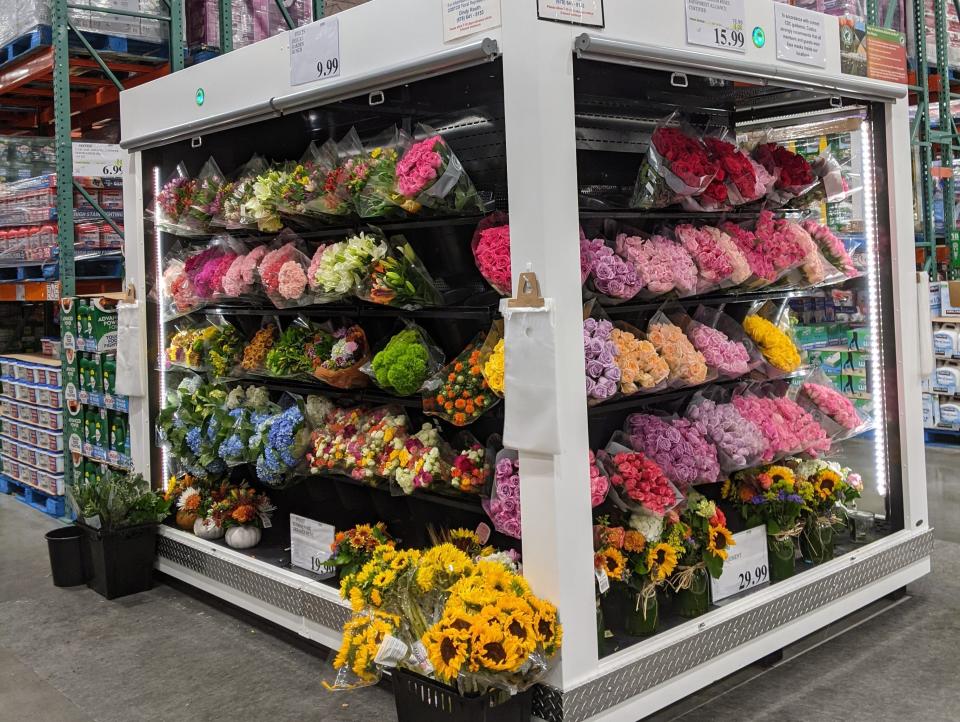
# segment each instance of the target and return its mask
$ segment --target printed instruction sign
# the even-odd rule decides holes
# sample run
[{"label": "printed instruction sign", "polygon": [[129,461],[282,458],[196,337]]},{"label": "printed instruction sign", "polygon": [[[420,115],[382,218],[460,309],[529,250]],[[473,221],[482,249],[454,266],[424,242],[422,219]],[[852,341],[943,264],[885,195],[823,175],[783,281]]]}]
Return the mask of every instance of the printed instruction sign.
[{"label": "printed instruction sign", "polygon": [[[555,21],[588,26],[605,27],[603,0],[538,0],[538,19]],[[515,2],[520,0],[509,0]]]},{"label": "printed instruction sign", "polygon": [[704,46],[742,53],[746,53],[746,37],[744,33],[745,13],[743,0],[685,0],[687,44]]},{"label": "printed instruction sign", "polygon": [[123,175],[123,163],[126,153],[119,145],[87,142],[74,142],[72,145],[73,177],[118,177]]},{"label": "printed instruction sign", "polygon": [[442,7],[444,42],[450,42],[475,33],[495,28],[501,26],[501,0],[440,0]]},{"label": "printed instruction sign", "polygon": [[719,579],[711,579],[713,601],[717,602],[762,584],[769,582],[769,568],[766,527],[762,525],[734,535],[735,546],[728,547],[728,557],[724,564],[722,573]]},{"label": "printed instruction sign", "polygon": [[290,514],[291,547],[291,565],[321,575],[328,575],[334,573],[326,565],[331,555],[331,546],[334,542],[335,528],[331,525],[316,521],[298,515]]},{"label": "printed instruction sign", "polygon": [[340,63],[339,20],[335,17],[331,19],[312,23],[289,31],[290,84],[293,86],[339,76],[341,67]]},{"label": "printed instruction sign", "polygon": [[905,35],[897,31],[871,25],[867,29],[866,49],[867,53],[867,76],[873,79],[904,84],[908,83],[906,47]]},{"label": "printed instruction sign", "polygon": [[777,58],[780,60],[824,68],[827,63],[825,36],[825,14],[818,12],[776,3],[774,7],[775,15]]}]

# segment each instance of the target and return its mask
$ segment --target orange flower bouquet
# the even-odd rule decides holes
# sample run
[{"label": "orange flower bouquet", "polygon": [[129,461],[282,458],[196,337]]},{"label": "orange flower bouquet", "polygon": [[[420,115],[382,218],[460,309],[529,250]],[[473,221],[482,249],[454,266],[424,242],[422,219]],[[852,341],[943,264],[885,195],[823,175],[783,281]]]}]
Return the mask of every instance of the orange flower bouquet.
[{"label": "orange flower bouquet", "polygon": [[426,414],[440,417],[456,426],[465,426],[473,422],[497,403],[500,398],[491,390],[483,372],[481,361],[481,351],[485,337],[481,333],[448,365],[435,376],[426,382],[423,394],[423,409]]}]

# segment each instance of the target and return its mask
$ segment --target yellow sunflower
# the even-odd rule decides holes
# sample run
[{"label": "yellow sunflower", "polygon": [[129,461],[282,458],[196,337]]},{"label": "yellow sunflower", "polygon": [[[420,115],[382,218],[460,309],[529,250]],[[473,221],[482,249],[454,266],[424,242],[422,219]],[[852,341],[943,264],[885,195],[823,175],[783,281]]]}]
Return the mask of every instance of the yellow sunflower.
[{"label": "yellow sunflower", "polygon": [[726,561],[728,555],[727,548],[736,544],[732,535],[725,527],[719,526],[710,526],[708,532],[708,539],[707,550],[714,555]]},{"label": "yellow sunflower", "polygon": [[649,548],[647,555],[647,566],[650,570],[651,577],[656,581],[662,581],[671,575],[678,562],[676,549],[669,544],[661,542]]},{"label": "yellow sunflower", "polygon": [[428,592],[438,589],[447,589],[461,577],[471,573],[473,565],[469,557],[449,542],[434,547],[423,553],[420,559],[420,565],[416,573],[416,582],[421,591]]},{"label": "yellow sunflower", "polygon": [[375,588],[384,589],[392,584],[396,580],[397,574],[391,570],[384,570],[380,572],[373,578],[372,583]]},{"label": "yellow sunflower", "polygon": [[734,499],[734,488],[731,479],[728,477],[723,480],[721,487],[721,497],[724,499]]},{"label": "yellow sunflower", "polygon": [[446,627],[441,623],[428,630],[421,640],[426,648],[428,658],[433,666],[435,675],[442,681],[451,682],[459,676],[462,667],[469,657],[470,647],[470,636],[469,631]]},{"label": "yellow sunflower", "polygon": [[624,573],[626,568],[625,559],[622,553],[614,547],[606,547],[595,554],[595,566],[604,571],[609,579],[619,581],[623,579]]},{"label": "yellow sunflower", "polygon": [[530,606],[524,599],[510,595],[502,595],[497,600],[496,607],[500,614],[506,632],[518,641],[526,654],[532,653],[536,648],[538,640],[534,628],[534,613]]},{"label": "yellow sunflower", "polygon": [[477,610],[496,602],[497,594],[483,575],[475,574],[461,579],[453,585],[448,605],[460,606]]},{"label": "yellow sunflower", "polygon": [[471,652],[470,667],[472,671],[487,670],[497,672],[510,672],[516,670],[527,658],[519,642],[503,628],[498,619],[496,610],[484,610],[475,620],[471,636]]},{"label": "yellow sunflower", "polygon": [[521,578],[499,562],[480,560],[475,567],[475,575],[483,577],[488,586],[497,592],[502,593],[513,592],[516,587],[517,580]]},{"label": "yellow sunflower", "polygon": [[559,649],[562,639],[562,627],[558,623],[557,609],[554,605],[547,601],[529,594],[525,599],[534,612],[534,627],[539,641],[548,657]]},{"label": "yellow sunflower", "polygon": [[774,465],[767,468],[765,473],[770,477],[773,484],[782,483],[792,488],[795,481],[795,473],[788,467],[780,465]]},{"label": "yellow sunflower", "polygon": [[842,480],[839,474],[828,468],[819,470],[813,480],[814,491],[821,500],[825,501],[832,497],[836,492],[838,487]]},{"label": "yellow sunflower", "polygon": [[467,552],[481,545],[479,537],[475,532],[467,529],[459,528],[461,529],[455,529],[449,532],[449,539],[452,544],[463,551]]}]

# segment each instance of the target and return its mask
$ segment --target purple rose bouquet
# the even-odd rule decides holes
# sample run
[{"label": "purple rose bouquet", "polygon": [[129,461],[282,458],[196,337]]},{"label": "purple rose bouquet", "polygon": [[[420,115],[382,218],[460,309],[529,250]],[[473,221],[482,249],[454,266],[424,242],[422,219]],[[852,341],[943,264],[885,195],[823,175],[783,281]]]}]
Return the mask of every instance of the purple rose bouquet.
[{"label": "purple rose bouquet", "polygon": [[716,368],[721,375],[732,377],[742,376],[750,371],[751,363],[751,355],[743,343],[729,338],[726,334],[719,330],[699,323],[693,323],[688,330],[688,335],[695,348],[703,355],[707,364]]},{"label": "purple rose bouquet", "polygon": [[756,425],[744,418],[733,404],[716,402],[709,399],[702,399],[692,404],[686,411],[686,416],[704,438],[716,446],[721,470],[728,473],[749,467],[759,463],[763,456],[767,446],[765,438]]},{"label": "purple rose bouquet", "polygon": [[586,372],[586,388],[588,400],[601,401],[608,399],[616,394],[621,376],[621,372],[616,362],[616,347],[611,337],[614,326],[610,321],[587,318],[584,322],[583,334]]},{"label": "purple rose bouquet", "polygon": [[520,482],[519,475],[519,462],[514,451],[502,450],[495,464],[493,497],[489,500],[483,500],[484,509],[490,518],[496,530],[506,535],[517,539],[521,538]]},{"label": "purple rose bouquet", "polygon": [[[613,248],[609,247],[601,237],[593,240],[586,241],[586,250],[591,268],[591,275],[596,291],[617,300],[627,300],[633,298],[642,288],[643,284],[634,265],[626,261],[615,253]],[[581,254],[584,250],[584,244],[581,244]]]},{"label": "purple rose bouquet", "polygon": [[667,477],[676,484],[683,494],[693,484],[716,482],[719,478],[720,468],[716,447],[705,438],[690,420],[684,419],[669,420],[646,414],[632,414],[626,420],[626,431],[630,435],[633,448],[645,454],[659,465]]}]

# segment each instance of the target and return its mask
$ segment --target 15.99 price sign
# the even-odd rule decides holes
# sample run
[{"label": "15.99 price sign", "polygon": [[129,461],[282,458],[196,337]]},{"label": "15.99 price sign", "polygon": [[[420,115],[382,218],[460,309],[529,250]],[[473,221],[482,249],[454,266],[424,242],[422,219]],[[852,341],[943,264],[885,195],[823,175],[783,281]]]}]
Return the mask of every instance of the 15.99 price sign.
[{"label": "15.99 price sign", "polygon": [[329,20],[314,23],[289,31],[290,85],[296,85],[340,76],[339,20],[334,18]]},{"label": "15.99 price sign", "polygon": [[746,53],[746,37],[744,31],[745,17],[744,0],[685,0],[687,43],[721,49],[742,53]]},{"label": "15.99 price sign", "polygon": [[712,592],[714,603],[723,599],[740,593],[769,581],[769,569],[766,526],[759,526],[734,535],[735,545],[728,548],[728,557],[723,567],[723,572],[719,579],[712,579]]}]

